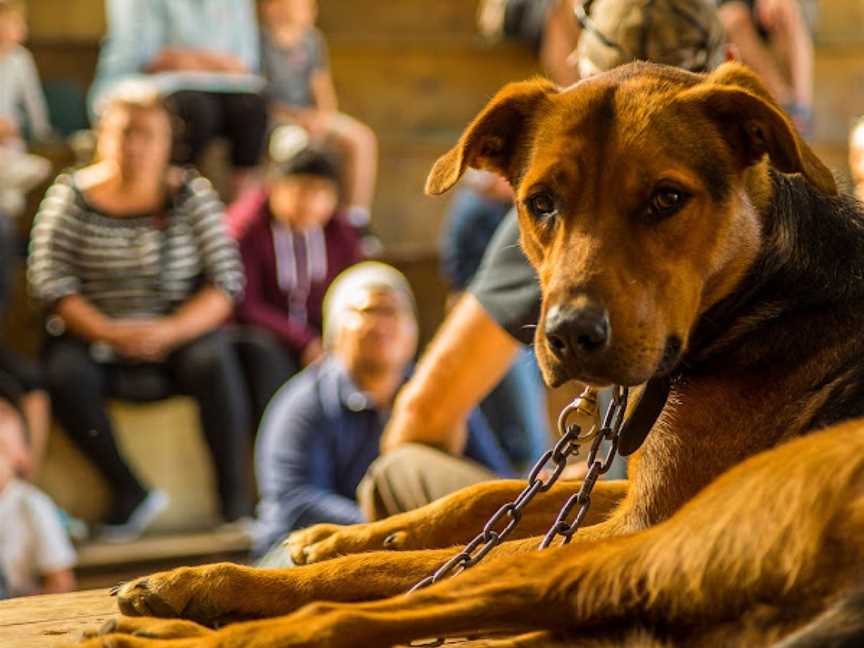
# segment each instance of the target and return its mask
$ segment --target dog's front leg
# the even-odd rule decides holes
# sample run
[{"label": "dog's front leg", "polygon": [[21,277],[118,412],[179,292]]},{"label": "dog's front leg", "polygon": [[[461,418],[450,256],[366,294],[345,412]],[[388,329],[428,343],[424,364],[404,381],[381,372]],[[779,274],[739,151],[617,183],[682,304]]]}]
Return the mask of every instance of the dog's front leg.
[{"label": "dog's front leg", "polygon": [[[387,598],[407,591],[454,555],[455,548],[438,550],[403,552],[376,552],[344,557],[312,565],[282,569],[263,569],[227,563],[177,569],[140,578],[123,585],[118,592],[119,610],[126,615],[189,619],[210,626],[219,623],[284,615],[314,601],[367,601]],[[535,538],[504,543],[493,551],[493,555],[511,555],[535,550],[539,540]]]},{"label": "dog's front leg", "polygon": [[[579,550],[575,546],[516,556],[500,556],[455,578],[421,591],[373,603],[358,604],[314,603],[289,616],[271,620],[236,623],[205,637],[174,642],[142,641],[134,637],[112,634],[86,646],[133,646],[143,648],[185,648],[189,646],[212,648],[300,648],[380,648],[442,633],[453,634],[483,630],[530,630],[551,626],[556,615],[546,595],[546,576],[550,563],[556,563],[560,554]],[[346,576],[341,588],[363,587],[362,581],[349,581]],[[386,554],[395,557],[407,554]]]},{"label": "dog's front leg", "polygon": [[[435,549],[467,543],[480,531],[484,522],[503,505],[514,500],[527,485],[523,480],[501,480],[478,484],[458,491],[421,508],[371,523],[349,526],[317,525],[293,534],[286,540],[286,546],[295,564],[308,564],[363,551]],[[545,533],[564,501],[580,488],[581,480],[556,483],[548,492],[539,494],[524,511],[522,520],[509,538],[513,539],[526,538]],[[596,484],[592,497],[592,505],[584,525],[593,525],[605,520],[624,498],[627,492],[627,481],[604,481]]]}]

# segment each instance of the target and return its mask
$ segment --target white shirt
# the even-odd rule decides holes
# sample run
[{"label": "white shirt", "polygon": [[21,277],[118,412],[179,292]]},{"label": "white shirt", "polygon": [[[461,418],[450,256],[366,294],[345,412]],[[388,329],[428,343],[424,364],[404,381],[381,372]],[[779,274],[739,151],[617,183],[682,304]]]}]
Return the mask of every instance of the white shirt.
[{"label": "white shirt", "polygon": [[31,135],[37,138],[43,138],[50,134],[51,127],[49,121],[47,108],[39,78],[32,56],[25,48],[18,46],[0,58],[0,117],[10,120],[17,126],[22,126],[20,117],[24,116]]},{"label": "white shirt", "polygon": [[35,486],[17,479],[12,479],[0,493],[0,568],[5,576],[10,595],[17,596],[39,593],[41,586],[41,574],[72,568],[76,562],[76,554],[62,526],[58,510],[50,498]]}]

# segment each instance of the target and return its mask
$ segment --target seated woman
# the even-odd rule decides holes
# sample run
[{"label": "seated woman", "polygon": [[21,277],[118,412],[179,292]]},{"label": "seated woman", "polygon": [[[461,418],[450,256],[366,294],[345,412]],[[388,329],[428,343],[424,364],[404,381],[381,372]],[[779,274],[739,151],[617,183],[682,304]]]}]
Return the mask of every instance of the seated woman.
[{"label": "seated woman", "polygon": [[330,286],[325,303],[325,347],[329,350],[323,360],[292,379],[273,398],[262,423],[256,448],[256,472],[261,493],[256,543],[259,554],[293,530],[321,522],[348,524],[382,516],[392,504],[386,500],[399,500],[393,508],[414,508],[467,485],[510,473],[508,460],[478,413],[473,413],[461,438],[462,447],[442,450],[417,445],[413,455],[403,454],[402,470],[373,465],[379,454],[380,435],[387,421],[394,396],[407,377],[417,344],[417,327],[414,299],[406,279],[392,267],[376,262],[366,262],[349,268]]},{"label": "seated woman", "polygon": [[31,291],[50,311],[44,361],[45,377],[57,417],[67,433],[109,482],[114,501],[106,518],[105,537],[126,538],[139,534],[167,504],[164,494],[146,489],[120,454],[104,400],[109,396],[146,400],[162,398],[172,392],[188,394],[198,401],[201,421],[214,464],[223,518],[229,522],[250,514],[251,493],[246,471],[249,458],[249,405],[234,348],[220,327],[243,290],[243,274],[238,252],[224,225],[224,210],[209,182],[192,170],[170,166],[171,118],[155,88],[131,82],[106,99],[98,125],[96,164],[78,171],[62,174],[47,193],[33,224],[28,273]]}]

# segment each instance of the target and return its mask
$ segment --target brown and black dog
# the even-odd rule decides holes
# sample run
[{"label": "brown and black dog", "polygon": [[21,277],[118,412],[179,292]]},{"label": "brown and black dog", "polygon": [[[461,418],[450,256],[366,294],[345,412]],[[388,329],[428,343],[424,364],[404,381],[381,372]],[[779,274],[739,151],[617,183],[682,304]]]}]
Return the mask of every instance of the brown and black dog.
[{"label": "brown and black dog", "polygon": [[[577,379],[597,384],[637,385],[667,373],[673,386],[665,408],[630,466],[630,483],[598,482],[589,524],[567,545],[536,552],[537,539],[576,484],[560,484],[531,504],[516,537],[466,573],[415,593],[402,594],[453,554],[452,545],[471,539],[487,516],[525,485],[514,480],[477,486],[410,513],[358,527],[313,527],[290,538],[298,568],[270,571],[224,564],[162,573],[124,585],[118,596],[122,616],[89,645],[142,648],[233,647],[386,647],[429,636],[507,632],[509,638],[475,640],[472,646],[849,646],[864,643],[864,421],[864,369],[864,210],[852,198],[837,195],[834,180],[748,70],[729,63],[707,77],[640,62],[588,79],[562,91],[541,80],[508,85],[494,98],[432,171],[426,188],[437,195],[452,186],[469,165],[504,175],[516,189],[523,247],[540,277],[544,303],[535,346],[548,383]],[[200,624],[258,618],[213,630]],[[137,618],[133,615],[179,617],[183,620]]]}]

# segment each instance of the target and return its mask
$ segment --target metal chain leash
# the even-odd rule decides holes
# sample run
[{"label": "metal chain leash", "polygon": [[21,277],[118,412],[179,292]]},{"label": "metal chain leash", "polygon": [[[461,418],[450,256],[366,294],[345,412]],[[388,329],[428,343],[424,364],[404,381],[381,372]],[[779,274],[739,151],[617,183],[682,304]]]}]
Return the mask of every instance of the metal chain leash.
[{"label": "metal chain leash", "polygon": [[[578,414],[596,419],[597,407],[597,392],[589,386],[561,412],[558,422],[560,438],[552,449],[547,451],[538,461],[529,474],[526,487],[513,501],[499,508],[485,524],[482,531],[459,552],[430,575],[411,588],[410,592],[425,588],[451,574],[457,574],[477,564],[493,549],[506,539],[521,521],[523,509],[540,493],[548,491],[559,479],[570,457],[578,455],[581,446],[592,443],[588,456],[589,470],[578,493],[567,501],[540,546],[545,549],[559,534],[568,542],[583,520],[590,504],[590,494],[598,478],[609,469],[615,454],[627,402],[628,388],[616,386],[613,392],[613,399],[603,418],[602,425],[595,425],[584,435],[579,425],[567,423],[573,414]],[[611,440],[611,448],[602,462],[596,459],[602,440]],[[565,522],[570,512],[578,503],[580,507],[576,519],[571,523]],[[555,462],[551,473],[545,481],[541,474],[550,462]]]},{"label": "metal chain leash", "polygon": [[[569,498],[562,507],[554,523],[540,544],[538,549],[546,549],[560,535],[563,539],[562,544],[568,544],[581,526],[591,505],[591,494],[598,478],[609,470],[616,455],[629,393],[628,387],[614,386],[612,396],[612,401],[604,416],[599,433],[594,438],[586,460],[589,467],[578,492]],[[610,441],[609,449],[602,460],[597,458],[603,441]],[[578,509],[572,522],[566,521],[577,504]]]}]

